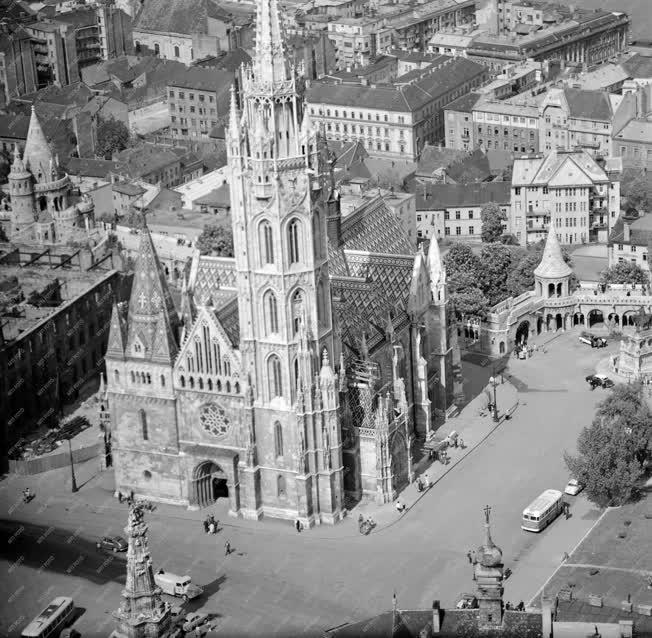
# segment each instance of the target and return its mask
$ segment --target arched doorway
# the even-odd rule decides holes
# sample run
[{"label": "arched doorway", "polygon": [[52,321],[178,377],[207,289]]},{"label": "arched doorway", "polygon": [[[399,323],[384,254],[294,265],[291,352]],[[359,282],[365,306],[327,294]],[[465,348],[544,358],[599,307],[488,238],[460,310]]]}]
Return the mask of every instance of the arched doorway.
[{"label": "arched doorway", "polygon": [[504,354],[505,352],[505,343],[506,342],[502,341],[499,344],[499,352],[500,354]]},{"label": "arched doorway", "polygon": [[537,334],[540,335],[542,331],[543,327],[543,317],[539,316],[537,319]]},{"label": "arched doorway", "polygon": [[408,482],[408,461],[407,456],[408,452],[404,437],[400,433],[396,433],[393,438],[390,446],[391,454],[392,487],[394,491],[398,493]]},{"label": "arched doorway", "polygon": [[516,331],[515,340],[515,345],[523,344],[527,344],[530,328],[529,321],[525,320],[520,323]]},{"label": "arched doorway", "polygon": [[628,311],[623,315],[622,324],[624,326],[633,326],[635,325],[636,313],[632,311]]},{"label": "arched doorway", "polygon": [[198,465],[193,472],[192,483],[192,496],[195,503],[201,507],[211,506],[218,498],[228,498],[229,494],[228,487],[228,477],[218,465],[211,461],[205,461]]},{"label": "arched doorway", "polygon": [[598,323],[603,323],[604,321],[603,313],[597,309],[593,309],[588,314],[588,327],[592,327]]},{"label": "arched doorway", "polygon": [[556,330],[559,330],[563,328],[563,318],[561,314],[557,313],[555,317],[555,320]]}]

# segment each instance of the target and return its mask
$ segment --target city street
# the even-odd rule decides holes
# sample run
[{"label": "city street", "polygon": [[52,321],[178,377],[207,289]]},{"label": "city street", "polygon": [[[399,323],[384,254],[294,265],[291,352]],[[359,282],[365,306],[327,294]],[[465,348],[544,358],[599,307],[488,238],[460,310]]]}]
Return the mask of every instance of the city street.
[{"label": "city street", "polygon": [[[213,509],[222,529],[215,537],[204,534],[198,515],[180,508],[162,507],[147,516],[154,567],[192,575],[194,581],[206,588],[205,596],[187,607],[218,614],[222,636],[250,635],[317,636],[326,628],[365,618],[391,608],[394,590],[401,609],[429,607],[436,598],[446,607],[455,603],[460,593],[475,590],[466,551],[483,543],[483,506],[492,505],[492,535],[513,574],[507,582],[505,600],[530,602],[561,561],[562,553],[571,552],[601,514],[581,497],[570,498],[572,517],[567,522],[562,516],[543,534],[526,533],[520,527],[521,511],[545,488],[563,489],[568,477],[562,456],[564,450],[574,451],[578,432],[591,422],[596,404],[605,394],[605,389],[590,390],[583,377],[594,371],[598,361],[617,350],[617,343],[595,350],[579,342],[576,330],[552,340],[545,354],[538,352],[529,360],[510,360],[507,373],[519,391],[519,408],[487,440],[465,458],[396,522],[364,537],[358,533],[355,514],[336,528],[315,528],[298,534],[290,522],[267,521],[257,524],[228,518],[221,503]],[[0,484],[2,545],[0,592],[0,634],[15,636],[54,595],[71,595],[85,611],[76,624],[84,636],[107,635],[111,628],[110,612],[119,606],[125,556],[101,552],[94,547],[98,536],[123,533],[127,509],[111,496],[108,473],[92,479],[75,494],[70,494],[69,474],[62,470],[31,479],[38,498],[25,507],[20,499],[20,490],[29,483],[25,478],[7,478]],[[96,471],[97,464],[79,469],[78,482],[83,485]],[[225,558],[224,540],[229,539],[236,552]],[[53,496],[39,498],[39,491]]]}]

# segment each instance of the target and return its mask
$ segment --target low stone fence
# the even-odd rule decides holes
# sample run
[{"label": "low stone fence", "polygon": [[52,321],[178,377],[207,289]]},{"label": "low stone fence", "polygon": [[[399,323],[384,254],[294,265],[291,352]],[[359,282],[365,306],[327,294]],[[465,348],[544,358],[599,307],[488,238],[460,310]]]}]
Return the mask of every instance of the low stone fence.
[{"label": "low stone fence", "polygon": [[[9,460],[9,469],[10,473],[27,476],[38,474],[69,465],[70,461],[70,456],[67,447],[63,447],[59,452],[31,459]],[[72,454],[74,463],[79,463],[87,461],[104,453],[104,443],[100,442],[83,448],[73,449]]]}]

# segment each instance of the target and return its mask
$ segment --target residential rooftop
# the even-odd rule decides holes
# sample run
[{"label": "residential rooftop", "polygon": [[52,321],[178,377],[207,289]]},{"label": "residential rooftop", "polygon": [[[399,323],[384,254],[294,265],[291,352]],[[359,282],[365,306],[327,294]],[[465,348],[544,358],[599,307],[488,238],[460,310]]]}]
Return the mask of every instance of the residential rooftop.
[{"label": "residential rooftop", "polygon": [[643,143],[652,144],[652,121],[641,119],[632,119],[614,136],[614,140],[623,140]]},{"label": "residential rooftop", "polygon": [[510,203],[511,195],[511,184],[507,182],[479,182],[467,184],[422,184],[416,186],[417,210],[441,210],[451,208],[477,207],[482,206],[489,202],[494,202],[500,205],[506,205]]}]

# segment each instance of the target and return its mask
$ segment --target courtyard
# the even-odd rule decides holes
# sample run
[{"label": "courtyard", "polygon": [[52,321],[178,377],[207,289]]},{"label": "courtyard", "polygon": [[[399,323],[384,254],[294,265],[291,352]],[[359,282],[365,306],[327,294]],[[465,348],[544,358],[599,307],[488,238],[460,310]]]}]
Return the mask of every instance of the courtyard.
[{"label": "courtyard", "polygon": [[[522,510],[545,488],[563,489],[568,477],[561,453],[573,449],[580,430],[589,423],[605,390],[590,391],[584,379],[604,356],[616,352],[617,342],[604,349],[593,349],[579,342],[577,329],[556,334],[543,351],[526,360],[510,359],[504,374],[518,390],[518,408],[451,469],[403,515],[396,513],[367,537],[358,533],[356,512],[337,527],[320,526],[298,534],[291,522],[268,520],[258,523],[228,517],[223,499],[202,513],[164,505],[147,515],[153,564],[175,573],[187,573],[205,589],[205,595],[187,607],[217,614],[221,636],[251,635],[318,636],[326,628],[362,619],[391,608],[394,590],[401,609],[429,608],[435,598],[450,607],[461,593],[475,589],[466,553],[483,542],[483,506],[492,505],[492,537],[503,550],[505,563],[514,573],[506,582],[505,600],[529,602],[559,565],[564,552],[570,553],[602,515],[580,495],[574,501],[570,520],[559,519],[542,534],[525,533],[520,527]],[[71,595],[84,611],[76,624],[83,635],[109,634],[112,626],[111,612],[118,607],[124,576],[124,556],[103,554],[94,547],[98,536],[123,533],[127,511],[113,496],[112,472],[100,472],[96,460],[77,468],[78,494],[70,494],[70,473],[66,468],[36,477],[7,477],[0,484],[3,513],[0,521],[3,537],[1,562],[7,577],[0,582],[3,609],[0,615],[0,633],[14,636],[54,595]],[[480,392],[492,367],[464,363],[470,392]],[[220,532],[216,536],[205,535],[201,521],[210,511],[219,519]],[[19,493],[28,483],[38,498],[24,506]],[[235,550],[229,557],[223,554],[227,538]],[[454,418],[444,426],[452,431],[456,426]]]}]

